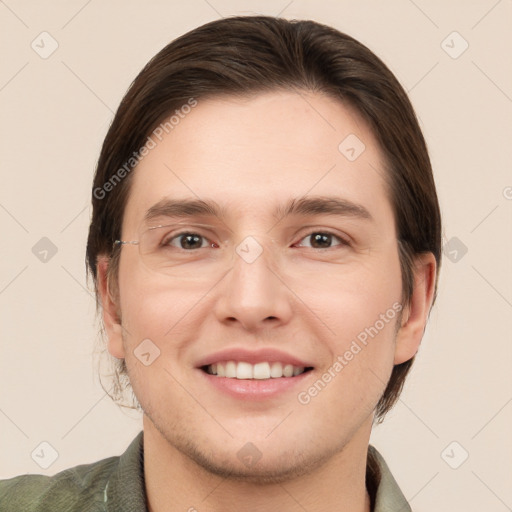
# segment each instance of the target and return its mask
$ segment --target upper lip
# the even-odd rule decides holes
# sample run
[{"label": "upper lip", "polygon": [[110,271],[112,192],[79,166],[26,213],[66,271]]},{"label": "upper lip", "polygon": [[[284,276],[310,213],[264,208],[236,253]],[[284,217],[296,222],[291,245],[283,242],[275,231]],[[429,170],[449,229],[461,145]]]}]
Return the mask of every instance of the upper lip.
[{"label": "upper lip", "polygon": [[284,364],[290,364],[297,367],[312,367],[313,365],[294,356],[283,351],[272,348],[264,348],[257,350],[249,350],[242,348],[229,348],[207,355],[198,361],[197,366],[199,368],[224,361],[246,362],[252,364],[256,364],[262,362],[280,362]]}]

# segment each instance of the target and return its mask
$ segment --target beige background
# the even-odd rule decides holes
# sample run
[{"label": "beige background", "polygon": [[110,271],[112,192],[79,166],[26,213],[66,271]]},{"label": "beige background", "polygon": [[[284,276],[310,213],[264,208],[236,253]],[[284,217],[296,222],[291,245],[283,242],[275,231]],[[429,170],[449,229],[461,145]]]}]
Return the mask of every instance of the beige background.
[{"label": "beige background", "polygon": [[[312,19],[329,24],[363,41],[387,63],[410,93],[430,148],[444,219],[444,240],[450,243],[444,259],[438,299],[420,353],[399,404],[372,436],[372,442],[383,453],[415,511],[512,511],[512,346],[511,339],[512,317],[512,121],[511,0],[452,1],[400,0],[387,1],[261,1],[194,0],[189,2],[72,0],[47,2],[6,0],[0,2],[2,63],[0,82],[2,181],[0,192],[1,251],[0,286],[1,335],[0,378],[0,479],[23,473],[53,474],[65,468],[121,453],[141,427],[140,416],[120,411],[99,387],[93,353],[97,336],[94,299],[85,281],[84,257],[92,176],[101,143],[114,112],[132,79],[150,57],[176,36],[220,16],[257,13]],[[55,462],[46,470],[40,468],[30,455],[45,440],[59,453]],[[58,49],[45,60],[30,47],[45,30],[58,42]],[[31,250],[43,237],[49,238],[58,250],[45,264]],[[457,469],[450,468],[461,461],[466,451],[470,457]],[[466,40],[470,47],[455,59]],[[460,243],[468,248],[463,256]]]}]

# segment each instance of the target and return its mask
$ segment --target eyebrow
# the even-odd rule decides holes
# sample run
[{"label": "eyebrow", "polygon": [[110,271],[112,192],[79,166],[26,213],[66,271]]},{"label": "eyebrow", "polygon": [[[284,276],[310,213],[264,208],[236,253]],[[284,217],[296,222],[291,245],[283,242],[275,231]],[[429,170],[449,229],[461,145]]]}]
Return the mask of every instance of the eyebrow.
[{"label": "eyebrow", "polygon": [[[290,200],[286,204],[277,206],[273,213],[274,217],[279,220],[292,215],[335,215],[352,217],[372,221],[373,217],[364,206],[342,198],[321,196],[309,196]],[[187,217],[198,216],[217,217],[224,220],[227,216],[227,210],[212,200],[190,199],[175,199],[165,198],[149,208],[146,213],[144,219],[147,222],[159,217]]]},{"label": "eyebrow", "polygon": [[371,221],[373,219],[369,211],[363,206],[342,198],[319,196],[310,196],[291,200],[283,206],[279,205],[275,210],[274,215],[278,220],[293,215],[336,215],[353,217]]},{"label": "eyebrow", "polygon": [[190,217],[196,215],[215,217],[224,217],[225,213],[221,207],[214,201],[209,200],[175,199],[171,199],[165,198],[149,208],[146,213],[144,219],[146,221],[150,221],[158,217],[164,216],[171,217]]}]

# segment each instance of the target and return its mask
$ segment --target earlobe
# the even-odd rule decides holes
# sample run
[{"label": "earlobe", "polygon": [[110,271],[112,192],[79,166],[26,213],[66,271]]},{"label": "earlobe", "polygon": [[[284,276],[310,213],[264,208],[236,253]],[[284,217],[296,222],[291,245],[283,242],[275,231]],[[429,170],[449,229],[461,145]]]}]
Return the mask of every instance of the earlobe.
[{"label": "earlobe", "polygon": [[120,318],[118,312],[118,307],[116,300],[113,296],[109,287],[107,270],[110,260],[107,256],[100,256],[97,260],[97,274],[98,292],[100,296],[102,307],[102,315],[103,321],[108,337],[108,349],[110,354],[116,358],[121,359],[125,357],[122,336],[122,327]]},{"label": "earlobe", "polygon": [[396,340],[394,364],[400,364],[411,359],[415,355],[419,348],[426,326],[429,314],[434,298],[437,267],[435,256],[429,252],[416,255],[414,273],[414,287],[409,306],[404,308],[402,318],[402,325],[397,335]]}]

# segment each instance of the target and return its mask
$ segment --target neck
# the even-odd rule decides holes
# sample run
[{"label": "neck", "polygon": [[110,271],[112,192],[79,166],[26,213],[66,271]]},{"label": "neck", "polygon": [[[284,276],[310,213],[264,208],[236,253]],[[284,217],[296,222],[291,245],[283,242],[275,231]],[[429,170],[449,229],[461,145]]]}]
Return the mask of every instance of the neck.
[{"label": "neck", "polygon": [[260,512],[275,510],[319,512],[333,511],[346,512],[370,512],[370,502],[365,483],[367,451],[371,426],[352,438],[340,453],[336,453],[305,475],[278,483],[257,483],[223,478],[208,471],[175,448],[158,432],[151,421],[144,414],[144,471],[149,512],[233,512],[241,510],[248,512]]}]

